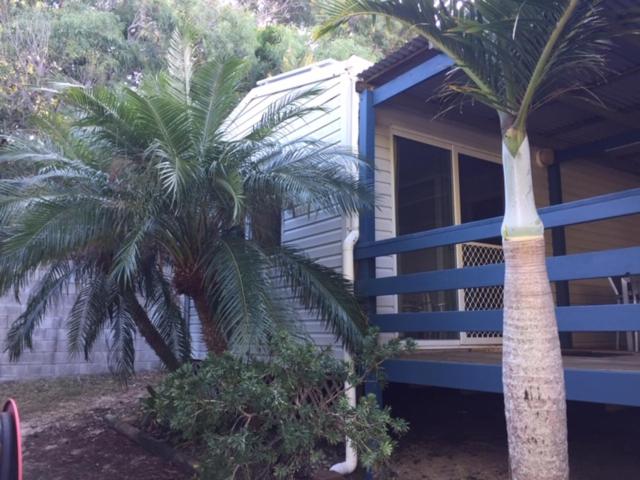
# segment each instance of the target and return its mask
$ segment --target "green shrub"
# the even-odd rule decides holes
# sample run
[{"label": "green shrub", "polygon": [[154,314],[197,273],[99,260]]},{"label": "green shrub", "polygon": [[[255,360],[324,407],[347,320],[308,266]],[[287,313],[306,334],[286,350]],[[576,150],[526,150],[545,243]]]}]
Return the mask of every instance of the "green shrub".
[{"label": "green shrub", "polygon": [[360,398],[356,408],[349,406],[344,395],[343,382],[348,378],[356,385],[362,384],[364,378],[376,371],[382,360],[404,348],[397,341],[380,348],[374,339],[364,343],[369,349],[361,354],[357,373],[350,372],[347,364],[332,357],[331,353],[308,344],[296,342],[283,335],[277,337],[271,345],[272,356],[268,359],[246,361],[227,355],[208,359],[197,367],[186,366],[166,378],[146,406],[158,424],[167,428],[181,441],[192,442],[204,447],[201,462],[201,477],[207,479],[230,479],[245,480],[307,478],[312,471],[326,465],[325,451],[328,447],[341,444],[347,435],[358,450],[362,466],[379,470],[387,464],[395,446],[394,436],[404,433],[408,425],[402,420],[393,418],[388,408],[380,409],[372,395]]}]

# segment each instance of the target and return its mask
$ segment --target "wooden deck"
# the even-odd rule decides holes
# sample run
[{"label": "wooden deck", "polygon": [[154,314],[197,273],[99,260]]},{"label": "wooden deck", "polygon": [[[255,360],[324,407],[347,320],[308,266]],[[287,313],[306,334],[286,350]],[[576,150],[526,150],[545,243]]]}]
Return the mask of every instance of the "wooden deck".
[{"label": "wooden deck", "polygon": [[[385,370],[388,381],[393,382],[499,393],[502,393],[501,366],[501,348],[467,348],[422,350],[410,355],[390,360],[385,363]],[[620,351],[606,351],[568,350],[563,356],[565,371],[565,381],[568,400],[586,401],[600,403],[640,406],[640,354]]]},{"label": "wooden deck", "polygon": [[[627,371],[640,371],[640,354],[631,352],[621,351],[568,350],[563,352],[563,362],[565,368],[574,369],[612,371],[610,370]],[[473,348],[420,350],[405,358],[435,362],[454,362],[466,364],[473,363],[488,365],[499,365],[501,361],[501,349],[494,347],[489,348]]]}]

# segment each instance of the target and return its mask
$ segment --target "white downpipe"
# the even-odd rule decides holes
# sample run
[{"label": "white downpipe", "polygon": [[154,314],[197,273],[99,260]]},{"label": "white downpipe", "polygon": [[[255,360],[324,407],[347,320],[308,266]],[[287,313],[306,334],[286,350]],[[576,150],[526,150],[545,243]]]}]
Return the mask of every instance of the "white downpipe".
[{"label": "white downpipe", "polygon": [[[352,283],[355,277],[354,266],[354,249],[359,237],[359,232],[358,217],[352,219],[349,231],[343,242],[342,251],[342,272],[344,277]],[[357,453],[352,444],[351,440],[347,437],[345,441],[345,461],[334,465],[329,469],[332,471],[342,475],[347,475],[353,473],[357,467],[358,461]],[[350,406],[356,407],[356,392],[354,387],[347,381],[344,386],[346,397]],[[353,369],[353,363],[348,351],[344,349],[344,359]]]}]

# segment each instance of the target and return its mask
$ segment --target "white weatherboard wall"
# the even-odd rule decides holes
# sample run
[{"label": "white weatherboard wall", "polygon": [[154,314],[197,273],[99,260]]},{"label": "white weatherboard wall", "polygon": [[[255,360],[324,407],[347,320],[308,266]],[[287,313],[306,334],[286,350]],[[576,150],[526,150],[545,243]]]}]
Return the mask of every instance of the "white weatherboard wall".
[{"label": "white weatherboard wall", "polygon": [[[11,324],[23,311],[29,292],[28,287],[20,297],[21,302],[16,301],[12,294],[0,297],[0,377],[0,381],[25,380],[46,377],[107,373],[109,369],[107,364],[108,350],[107,335],[98,337],[88,362],[82,354],[71,357],[68,350],[66,322],[68,312],[76,298],[76,290],[71,286],[58,304],[51,307],[33,336],[33,350],[25,351],[18,362],[10,362],[9,356],[4,350],[6,336]],[[138,336],[136,340],[136,370],[140,371],[160,368],[160,361],[142,337]]]},{"label": "white weatherboard wall", "polygon": [[[306,101],[306,106],[323,106],[323,111],[314,112],[291,126],[291,140],[304,137],[353,148],[357,147],[358,97],[355,91],[356,75],[371,65],[357,56],[344,61],[327,60],[258,82],[257,86],[247,94],[231,116],[233,136],[241,136],[247,133],[274,102],[295,92],[316,88],[321,91],[318,95]],[[285,212],[281,229],[283,242],[304,251],[307,255],[322,264],[340,271],[342,263],[342,242],[346,234],[347,218],[322,212],[302,213]],[[298,313],[306,331],[317,345],[339,347],[336,339],[316,317],[299,308]],[[192,316],[191,328],[194,351],[204,354],[205,350],[197,320]]]}]

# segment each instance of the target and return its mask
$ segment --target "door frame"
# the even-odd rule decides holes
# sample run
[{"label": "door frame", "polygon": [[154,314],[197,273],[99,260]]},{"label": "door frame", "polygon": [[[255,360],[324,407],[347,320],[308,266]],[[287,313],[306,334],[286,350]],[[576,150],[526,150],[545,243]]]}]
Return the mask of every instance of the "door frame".
[{"label": "door frame", "polygon": [[[395,138],[399,137],[450,151],[451,185],[453,213],[453,224],[458,226],[461,222],[461,200],[459,168],[459,154],[468,155],[478,159],[502,165],[500,155],[459,142],[452,142],[401,126],[393,125],[389,127],[389,139],[391,163],[392,187],[392,193],[394,236],[397,234],[398,163]],[[487,345],[489,342],[475,342],[470,340],[465,336],[465,332],[460,332],[459,339],[434,340],[416,339],[416,344],[418,349],[439,348],[455,348],[472,346]],[[455,260],[456,268],[462,268],[462,246],[458,243],[455,247]],[[459,289],[457,293],[458,308],[464,304],[463,291]],[[395,261],[396,275],[398,272],[398,256],[395,254]],[[396,299],[396,312],[399,308],[399,298]]]}]

